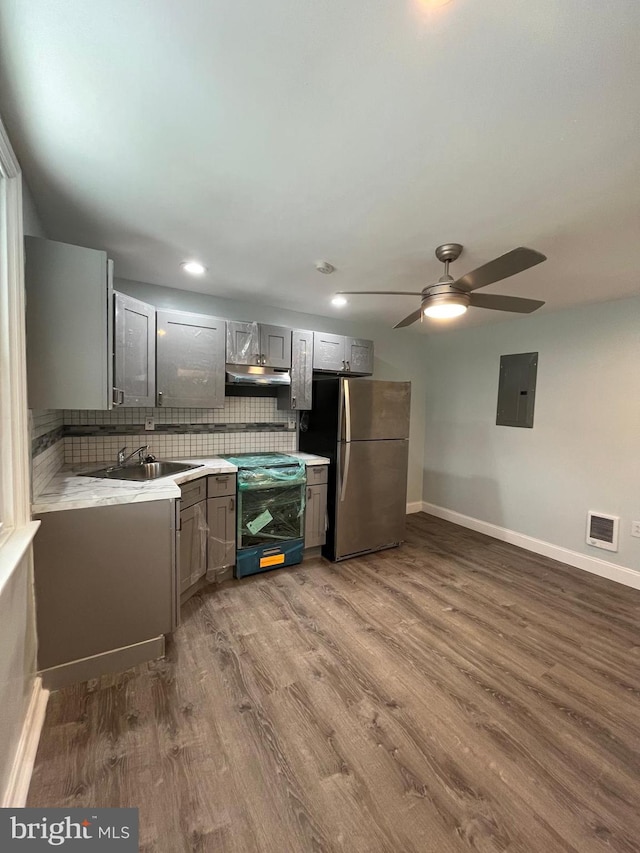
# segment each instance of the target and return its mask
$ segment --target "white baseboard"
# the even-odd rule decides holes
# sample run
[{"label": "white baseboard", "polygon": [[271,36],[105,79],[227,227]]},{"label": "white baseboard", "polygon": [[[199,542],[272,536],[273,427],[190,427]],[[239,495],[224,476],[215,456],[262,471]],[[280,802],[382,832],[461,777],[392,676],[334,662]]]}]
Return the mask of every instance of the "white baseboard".
[{"label": "white baseboard", "polygon": [[406,513],[410,514],[419,512],[423,510],[423,501],[416,501],[414,502],[408,502],[406,505]]},{"label": "white baseboard", "polygon": [[8,784],[2,802],[2,808],[21,808],[25,806],[39,742],[41,732],[44,722],[49,691],[42,687],[42,680],[38,675],[34,681],[33,688]]},{"label": "white baseboard", "polygon": [[422,511],[505,542],[509,543],[569,565],[609,579],[636,589],[640,589],[640,572],[627,567],[612,563],[534,538],[518,532],[426,502],[422,502]]}]

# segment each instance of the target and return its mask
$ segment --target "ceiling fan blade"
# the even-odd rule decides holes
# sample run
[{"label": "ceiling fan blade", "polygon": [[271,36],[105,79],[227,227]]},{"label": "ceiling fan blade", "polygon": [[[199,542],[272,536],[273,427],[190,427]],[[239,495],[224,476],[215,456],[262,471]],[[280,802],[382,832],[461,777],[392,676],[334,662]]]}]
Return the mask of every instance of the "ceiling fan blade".
[{"label": "ceiling fan blade", "polygon": [[544,301],[494,294],[480,294],[474,293],[470,295],[470,306],[519,313],[530,313],[536,310],[545,304]]},{"label": "ceiling fan blade", "polygon": [[355,295],[359,294],[374,295],[394,295],[417,296],[421,296],[423,292],[410,292],[388,291],[337,291],[336,295]]},{"label": "ceiling fan blade", "polygon": [[423,310],[419,309],[410,314],[398,323],[393,327],[394,329],[406,327],[412,324],[420,319],[422,311]]},{"label": "ceiling fan blade", "polygon": [[469,292],[509,277],[536,265],[546,260],[546,256],[539,252],[525,247],[519,247],[499,257],[468,273],[452,283],[452,286]]}]

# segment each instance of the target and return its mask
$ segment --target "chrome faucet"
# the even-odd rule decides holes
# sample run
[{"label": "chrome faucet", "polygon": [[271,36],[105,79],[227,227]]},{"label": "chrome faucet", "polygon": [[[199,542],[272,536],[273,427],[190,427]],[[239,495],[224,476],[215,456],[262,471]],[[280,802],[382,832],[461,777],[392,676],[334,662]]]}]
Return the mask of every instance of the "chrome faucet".
[{"label": "chrome faucet", "polygon": [[137,454],[139,455],[139,463],[142,464],[147,451],[149,450],[149,445],[143,445],[126,456],[125,457],[126,445],[118,452],[117,463],[120,467],[124,466],[131,458]]}]

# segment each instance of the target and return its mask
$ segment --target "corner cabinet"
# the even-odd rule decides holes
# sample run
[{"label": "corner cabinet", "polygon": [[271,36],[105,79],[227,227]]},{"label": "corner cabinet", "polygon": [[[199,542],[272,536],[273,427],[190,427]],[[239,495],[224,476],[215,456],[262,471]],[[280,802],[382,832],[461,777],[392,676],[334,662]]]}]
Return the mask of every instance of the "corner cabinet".
[{"label": "corner cabinet", "polygon": [[373,374],[374,346],[373,341],[315,331],[313,345],[313,370],[321,372],[342,373],[347,373],[364,376]]},{"label": "corner cabinet", "polygon": [[225,374],[225,346],[226,324],[224,320],[206,315],[183,312],[158,310],[156,315],[157,405],[165,407],[191,408],[224,408]]},{"label": "corner cabinet", "polygon": [[29,407],[35,409],[83,409],[106,410],[112,407],[112,367],[113,331],[112,290],[113,267],[105,252],[34,237],[25,237],[26,334]]}]

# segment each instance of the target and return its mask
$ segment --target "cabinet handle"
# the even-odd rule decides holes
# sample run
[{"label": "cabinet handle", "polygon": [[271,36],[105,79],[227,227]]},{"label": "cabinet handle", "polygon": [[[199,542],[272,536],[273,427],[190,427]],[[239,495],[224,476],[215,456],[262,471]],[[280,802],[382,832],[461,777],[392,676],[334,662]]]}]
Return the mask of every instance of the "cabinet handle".
[{"label": "cabinet handle", "polygon": [[350,367],[350,363],[348,360],[346,363],[346,370],[350,372],[351,368]]},{"label": "cabinet handle", "polygon": [[308,488],[307,492],[307,496],[308,500],[310,500],[312,495],[311,490],[311,488]]},{"label": "cabinet handle", "polygon": [[124,401],[124,390],[114,387],[113,388],[113,392],[112,397],[113,405],[122,405]]},{"label": "cabinet handle", "polygon": [[159,391],[157,394],[157,403],[158,407],[162,407],[163,403],[163,392]]},{"label": "cabinet handle", "polygon": [[295,394],[292,398],[291,405],[292,403],[292,409],[295,409],[296,407],[296,398]]},{"label": "cabinet handle", "polygon": [[235,510],[235,499],[231,497],[229,507],[230,512],[234,512]]},{"label": "cabinet handle", "polygon": [[346,364],[344,359],[343,361],[342,359],[342,370],[344,371],[346,369],[345,364]]},{"label": "cabinet handle", "polygon": [[261,362],[263,366],[266,365],[266,357],[263,353]]}]

